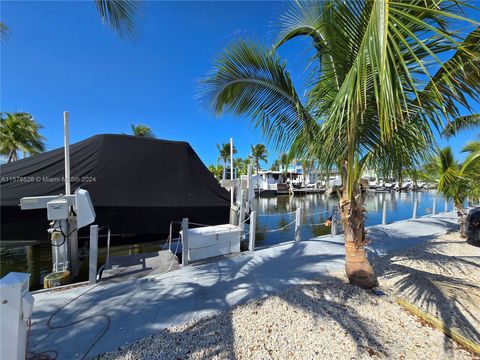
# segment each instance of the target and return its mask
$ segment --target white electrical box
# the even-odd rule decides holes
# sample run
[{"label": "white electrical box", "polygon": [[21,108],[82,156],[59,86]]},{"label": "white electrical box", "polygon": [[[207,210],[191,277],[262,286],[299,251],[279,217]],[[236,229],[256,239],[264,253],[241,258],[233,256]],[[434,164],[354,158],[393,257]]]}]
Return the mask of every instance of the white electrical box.
[{"label": "white electrical box", "polygon": [[68,219],[69,215],[69,208],[68,201],[65,199],[60,199],[62,198],[54,200],[48,202],[47,205],[47,216],[48,220],[61,220]]},{"label": "white electrical box", "polygon": [[[188,261],[194,261],[204,259],[211,257],[223,255],[240,252],[241,227],[228,224],[214,226],[202,227],[192,229],[188,229]],[[183,230],[179,233],[183,236]]]},{"label": "white electrical box", "polygon": [[28,324],[33,308],[34,300],[32,296],[28,291],[30,274],[24,273],[11,272],[0,280],[0,359],[23,360],[26,358],[27,347],[27,338]]}]

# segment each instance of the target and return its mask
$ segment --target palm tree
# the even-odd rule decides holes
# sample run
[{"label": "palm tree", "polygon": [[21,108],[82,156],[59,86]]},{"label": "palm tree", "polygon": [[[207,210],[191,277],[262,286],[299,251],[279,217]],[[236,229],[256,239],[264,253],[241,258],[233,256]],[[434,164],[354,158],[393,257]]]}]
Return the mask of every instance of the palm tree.
[{"label": "palm tree", "polygon": [[[434,143],[433,130],[442,128],[444,120],[460,117],[460,108],[471,109],[470,99],[479,99],[480,68],[479,45],[480,30],[476,29],[464,39],[448,30],[452,21],[479,24],[463,17],[465,9],[462,3],[455,1],[429,2],[410,0],[399,2],[379,0],[350,1],[330,0],[314,2],[296,3],[281,17],[279,39],[273,50],[254,41],[240,40],[228,47],[216,60],[213,72],[203,81],[200,96],[218,116],[228,111],[248,118],[279,148],[288,149],[297,156],[314,159],[327,170],[336,166],[342,177],[343,185],[340,202],[340,212],[344,232],[346,255],[346,273],[351,282],[365,288],[371,288],[378,283],[365,251],[366,242],[364,196],[361,191],[360,182],[364,168],[376,169],[392,173],[417,166]],[[308,36],[313,43],[312,70],[303,102],[293,84],[285,61],[280,59],[277,48],[299,36]],[[441,59],[453,53],[452,57],[444,64]]]},{"label": "palm tree", "polygon": [[290,162],[290,158],[288,154],[286,153],[282,153],[280,156],[279,161],[281,166],[282,176],[282,180],[285,181],[289,163]]},{"label": "palm tree", "polygon": [[467,187],[469,191],[468,197],[472,199],[478,199],[480,204],[480,141],[470,141],[461,151],[468,153],[467,157],[464,161],[462,167],[463,172],[467,182]]},{"label": "palm tree", "polygon": [[21,151],[25,154],[33,155],[44,151],[45,149],[44,141],[45,139],[38,131],[43,127],[36,122],[30,114],[26,113],[2,113],[0,121],[0,154],[7,156],[8,158],[7,162],[15,161],[18,160],[18,151]]},{"label": "palm tree", "polygon": [[270,168],[273,171],[280,171],[280,165],[281,167],[279,159],[278,159],[274,161]]},{"label": "palm tree", "polygon": [[251,145],[251,155],[253,160],[254,160],[256,167],[256,171],[257,175],[258,175],[260,168],[260,160],[264,161],[266,164],[268,156],[268,152],[266,149],[265,145],[261,144],[256,144],[255,146]]},{"label": "palm tree", "polygon": [[[226,174],[227,162],[230,158],[230,143],[224,143],[220,146],[219,144],[216,145],[218,150],[220,154],[218,160],[223,160],[223,174],[222,178],[224,179],[226,178]],[[233,146],[233,154],[237,153],[235,146]]]},{"label": "palm tree", "polygon": [[461,237],[465,237],[465,221],[467,213],[464,207],[464,203],[468,196],[478,196],[480,184],[480,152],[476,153],[480,148],[480,142],[476,142],[476,144],[472,142],[466,146],[463,150],[471,153],[462,165],[455,160],[451,147],[447,147],[437,150],[432,160],[426,165],[421,173],[421,177],[437,184],[437,189],[442,196],[447,200],[453,200],[459,219]]},{"label": "palm tree", "polygon": [[136,125],[131,124],[132,134],[135,136],[145,137],[154,138],[155,136],[150,127],[142,124]]},{"label": "palm tree", "polygon": [[[98,12],[101,18],[102,24],[107,24],[122,38],[128,37],[133,38],[135,35],[135,23],[140,14],[139,0],[94,0]],[[5,40],[10,31],[6,24],[0,21],[0,40]]]},{"label": "palm tree", "polygon": [[212,164],[208,166],[209,171],[213,174],[216,179],[219,179],[223,172],[223,167],[220,165],[214,165]]},{"label": "palm tree", "polygon": [[250,163],[250,159],[247,157],[246,159],[238,158],[234,159],[234,167],[236,170],[238,176],[241,175],[246,175],[248,170],[248,166]]}]

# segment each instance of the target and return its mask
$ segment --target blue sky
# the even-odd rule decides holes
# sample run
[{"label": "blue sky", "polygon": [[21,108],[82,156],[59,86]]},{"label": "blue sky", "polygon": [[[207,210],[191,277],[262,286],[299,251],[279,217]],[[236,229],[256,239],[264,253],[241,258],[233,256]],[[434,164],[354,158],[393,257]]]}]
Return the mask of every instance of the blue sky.
[{"label": "blue sky", "polygon": [[[1,1],[1,19],[12,30],[9,39],[1,45],[1,112],[27,111],[44,126],[42,133],[47,139],[48,150],[62,146],[63,132],[63,111],[68,110],[70,114],[72,143],[99,133],[130,133],[130,124],[145,124],[151,127],[158,138],[188,141],[207,165],[217,161],[216,143],[228,142],[232,136],[240,156],[245,157],[250,152],[250,144],[265,143],[260,133],[249,124],[248,120],[227,115],[217,119],[195,99],[198,89],[198,82],[211,68],[212,61],[222,48],[239,37],[256,38],[270,45],[275,39],[275,21],[287,6],[287,2],[260,1],[256,2],[185,2],[143,1],[143,17],[138,23],[139,34],[134,42],[122,40],[110,29],[102,25],[93,1],[34,1]],[[300,85],[305,78],[309,44],[303,40],[298,40],[281,49],[281,55],[287,59],[294,82]],[[457,154],[466,142],[475,138],[480,131],[466,131],[449,141]],[[273,148],[267,144],[271,154],[269,164],[277,157]],[[476,111],[480,113],[480,106],[476,105]]]}]

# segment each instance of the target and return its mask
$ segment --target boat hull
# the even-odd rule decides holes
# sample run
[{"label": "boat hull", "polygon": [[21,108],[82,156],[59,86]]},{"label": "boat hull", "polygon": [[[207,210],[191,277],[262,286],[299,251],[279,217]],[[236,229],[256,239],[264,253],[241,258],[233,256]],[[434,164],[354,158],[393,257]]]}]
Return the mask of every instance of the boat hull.
[{"label": "boat hull", "polygon": [[[95,207],[96,216],[95,223],[101,227],[108,226],[113,234],[118,234],[124,237],[137,237],[142,236],[150,238],[168,234],[171,221],[179,222],[184,218],[188,218],[191,223],[214,225],[228,223],[229,217],[229,207],[220,206],[214,207],[192,207],[188,208],[182,207],[175,208],[155,207]],[[17,206],[6,206],[1,208],[1,241],[28,241],[45,242],[49,241],[48,233],[49,223],[45,209],[29,210],[22,210]],[[79,232],[79,237],[88,236],[90,230],[86,227]]]}]

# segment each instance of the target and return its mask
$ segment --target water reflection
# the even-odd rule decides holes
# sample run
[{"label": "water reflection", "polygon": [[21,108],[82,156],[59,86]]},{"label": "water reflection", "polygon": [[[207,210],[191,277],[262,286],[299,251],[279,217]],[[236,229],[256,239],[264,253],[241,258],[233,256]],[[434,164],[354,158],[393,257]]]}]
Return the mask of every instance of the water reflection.
[{"label": "water reflection", "polygon": [[[257,211],[258,217],[257,222],[256,241],[257,247],[268,246],[294,239],[294,224],[287,229],[283,228],[295,220],[295,211],[299,206],[302,210],[302,220],[301,235],[303,240],[318,236],[330,234],[331,228],[324,225],[326,220],[338,205],[338,198],[334,196],[327,196],[323,194],[310,194],[301,197],[291,196],[282,196],[263,198],[255,198],[252,204],[252,208]],[[366,225],[370,226],[382,223],[382,214],[384,203],[387,208],[386,217],[388,223],[400,220],[405,220],[412,217],[414,204],[417,203],[416,217],[432,214],[434,201],[437,196],[434,190],[421,192],[391,192],[380,193],[368,192],[365,203],[366,211]],[[436,213],[442,212],[446,209],[444,200],[439,197],[436,201]],[[448,209],[452,210],[453,204],[448,203]]]},{"label": "water reflection", "polygon": [[[327,218],[331,215],[334,208],[338,206],[338,198],[320,194],[314,194],[299,197],[291,196],[282,196],[266,198],[255,198],[252,204],[252,208],[257,211],[256,247],[269,246],[294,239],[294,232],[295,210],[300,207],[302,211],[301,239],[306,239],[329,234],[332,229],[324,225]],[[366,226],[381,224],[383,204],[387,205],[387,223],[412,218],[413,203],[417,203],[417,216],[421,216],[431,214],[433,210],[433,202],[436,195],[435,190],[426,192],[392,193],[368,193],[366,200]],[[43,281],[43,277],[51,271],[51,249],[50,244],[13,244],[7,245],[3,242],[0,247],[0,277],[11,271],[27,272],[31,273],[31,289],[40,288]],[[159,241],[117,246],[112,246],[111,251],[112,256],[144,253],[158,250],[164,243]],[[84,260],[78,280],[86,280],[88,276],[88,263]],[[445,211],[445,201],[439,197],[436,202],[436,213]],[[99,264],[103,264],[107,250],[102,246],[99,250]],[[452,210],[451,202],[447,209]]]}]

